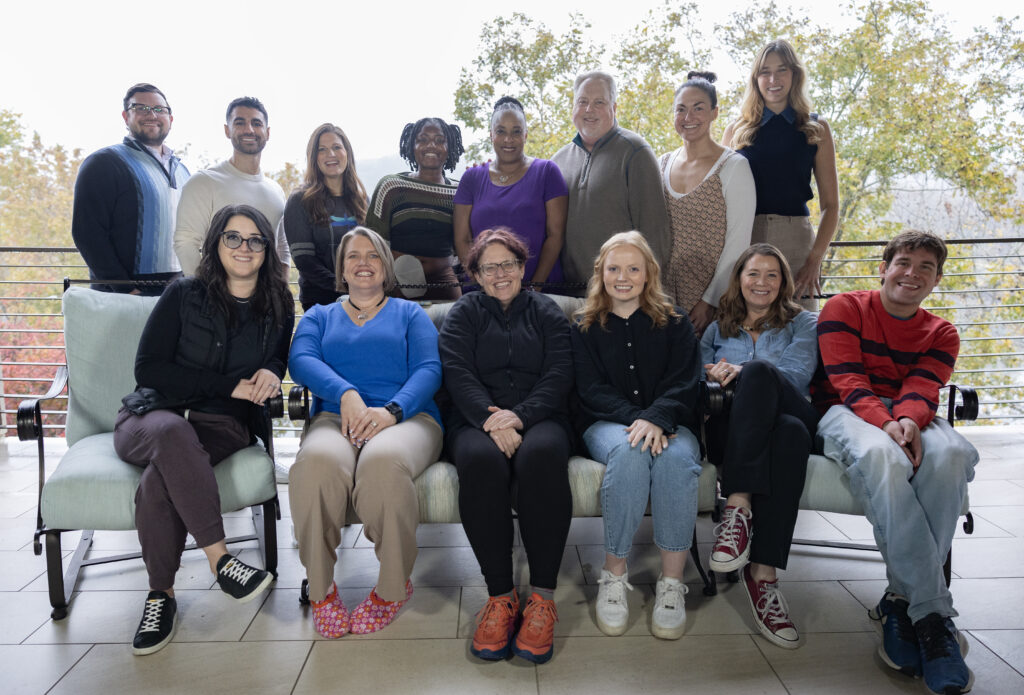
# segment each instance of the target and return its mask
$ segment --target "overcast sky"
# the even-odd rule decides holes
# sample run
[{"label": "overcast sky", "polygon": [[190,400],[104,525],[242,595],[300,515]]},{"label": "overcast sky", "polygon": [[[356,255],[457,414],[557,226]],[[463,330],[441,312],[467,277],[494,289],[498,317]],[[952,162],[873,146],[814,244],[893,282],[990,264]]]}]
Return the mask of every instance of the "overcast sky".
[{"label": "overcast sky", "polygon": [[[201,156],[214,163],[229,154],[230,145],[223,135],[224,107],[234,96],[255,95],[268,106],[271,137],[263,156],[264,169],[277,169],[287,161],[301,163],[310,131],[326,120],[340,125],[352,140],[357,160],[397,154],[397,141],[403,124],[424,115],[452,116],[454,92],[459,73],[480,50],[480,26],[495,17],[521,11],[562,33],[574,8],[583,13],[600,39],[609,40],[641,21],[661,0],[585,3],[562,0],[519,0],[513,4],[458,0],[437,3],[396,0],[321,2],[298,0],[223,2],[216,0],[182,0],[161,3],[16,0],[0,11],[0,107],[22,114],[22,124],[40,133],[46,143],[91,151],[122,139],[121,99],[127,87],[138,81],[153,82],[166,93],[176,116],[167,143],[174,148],[189,144],[187,163],[195,167]],[[1016,14],[1020,3],[1007,0],[931,0],[932,7],[948,16],[953,32],[962,35],[975,25],[991,26],[994,16]],[[741,5],[717,0],[697,0],[709,25],[725,18],[728,8]],[[817,3],[816,16],[824,23],[839,25],[838,3]],[[781,1],[781,5],[805,6],[811,3]]]}]

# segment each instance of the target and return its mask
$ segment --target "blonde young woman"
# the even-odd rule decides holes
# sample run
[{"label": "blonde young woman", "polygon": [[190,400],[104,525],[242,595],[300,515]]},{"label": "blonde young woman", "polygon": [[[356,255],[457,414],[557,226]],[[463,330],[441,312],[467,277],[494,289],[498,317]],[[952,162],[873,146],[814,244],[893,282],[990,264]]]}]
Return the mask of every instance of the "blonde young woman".
[{"label": "blonde young woman", "polygon": [[[795,297],[805,309],[816,311],[818,307],[813,295],[820,294],[821,264],[838,224],[839,196],[834,142],[828,123],[811,111],[805,88],[806,70],[787,41],[778,38],[763,47],[754,62],[741,110],[741,117],[727,128],[723,141],[749,160],[756,188],[757,204],[751,243],[769,243],[780,249],[794,272]],[[818,189],[820,216],[817,234],[812,231],[807,203],[813,196],[810,184],[812,172]]]},{"label": "blonde young woman", "polygon": [[695,435],[698,386],[700,371],[700,349],[690,322],[662,292],[659,267],[645,238],[637,231],[615,234],[602,245],[589,283],[587,298],[572,331],[577,388],[583,412],[583,438],[592,458],[607,466],[601,489],[606,554],[596,606],[597,625],[607,635],[620,635],[628,628],[627,557],[650,498],[655,543],[661,552],[662,565],[652,615],[652,634],[662,639],[679,639],[685,630],[683,568],[692,541],[697,511],[700,448]]}]

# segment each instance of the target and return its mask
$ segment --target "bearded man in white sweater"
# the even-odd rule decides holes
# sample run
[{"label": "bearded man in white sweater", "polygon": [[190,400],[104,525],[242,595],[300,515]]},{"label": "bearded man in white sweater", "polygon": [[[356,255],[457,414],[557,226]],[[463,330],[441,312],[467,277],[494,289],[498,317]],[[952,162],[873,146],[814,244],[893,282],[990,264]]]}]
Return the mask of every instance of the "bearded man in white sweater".
[{"label": "bearded man in white sweater", "polygon": [[231,141],[234,151],[229,159],[209,168],[196,172],[183,188],[177,211],[177,219],[173,245],[185,275],[194,275],[200,260],[200,250],[214,214],[226,205],[245,204],[253,206],[265,215],[275,231],[277,251],[287,270],[290,258],[287,242],[279,224],[283,215],[286,198],[280,184],[263,175],[260,167],[261,153],[270,137],[267,110],[259,100],[253,97],[240,97],[229,103],[226,113],[225,135]]}]

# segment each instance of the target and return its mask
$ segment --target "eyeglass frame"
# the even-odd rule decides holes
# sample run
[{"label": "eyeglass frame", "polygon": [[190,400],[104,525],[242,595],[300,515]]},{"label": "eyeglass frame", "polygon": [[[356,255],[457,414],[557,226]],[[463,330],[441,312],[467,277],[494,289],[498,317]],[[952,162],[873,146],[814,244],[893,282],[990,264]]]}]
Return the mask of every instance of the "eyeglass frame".
[{"label": "eyeglass frame", "polygon": [[519,258],[506,260],[500,263],[492,263],[479,265],[476,270],[486,277],[495,277],[498,269],[501,268],[505,275],[514,273],[517,268],[523,265],[523,261]]},{"label": "eyeglass frame", "polygon": [[[243,237],[238,231],[222,231],[220,234],[221,240],[226,248],[233,250],[240,248],[244,243],[251,253],[264,253],[271,242],[261,235],[257,236]],[[229,235],[239,240],[237,245],[232,246],[228,240]],[[253,248],[253,241],[262,244],[262,248],[257,249]]]},{"label": "eyeglass frame", "polygon": [[[158,116],[167,115],[172,115],[172,111],[171,107],[158,105],[153,106],[139,103],[136,102],[129,105],[127,109],[129,111],[133,111],[140,114],[145,114],[152,113]],[[157,108],[161,111],[156,111]]]}]

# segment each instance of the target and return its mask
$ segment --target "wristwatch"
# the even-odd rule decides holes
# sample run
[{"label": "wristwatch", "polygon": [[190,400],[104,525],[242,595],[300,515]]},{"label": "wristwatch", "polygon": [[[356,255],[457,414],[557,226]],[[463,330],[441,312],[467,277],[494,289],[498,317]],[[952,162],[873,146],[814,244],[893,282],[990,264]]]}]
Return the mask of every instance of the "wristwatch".
[{"label": "wristwatch", "polygon": [[385,404],[384,406],[387,411],[395,417],[396,424],[402,422],[404,418],[404,414],[401,406],[392,401]]}]

